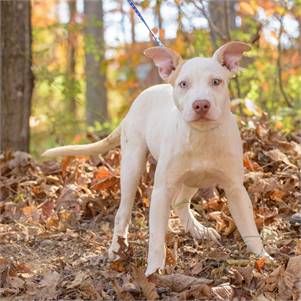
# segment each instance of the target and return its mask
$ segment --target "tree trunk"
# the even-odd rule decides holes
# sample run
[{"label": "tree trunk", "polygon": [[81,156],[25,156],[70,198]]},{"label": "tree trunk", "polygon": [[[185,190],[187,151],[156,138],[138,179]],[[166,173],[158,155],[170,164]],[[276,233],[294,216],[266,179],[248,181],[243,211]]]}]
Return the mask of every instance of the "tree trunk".
[{"label": "tree trunk", "polygon": [[75,119],[76,117],[76,110],[77,112],[76,103],[76,99],[74,91],[75,80],[76,56],[76,40],[77,38],[75,30],[76,20],[76,13],[77,9],[76,4],[76,0],[68,0],[69,14],[70,17],[68,26],[67,55],[67,83],[68,91],[67,95],[69,96],[68,103],[69,101],[69,108],[70,112]]},{"label": "tree trunk", "polygon": [[0,67],[1,73],[0,106],[0,150],[4,151],[9,149],[29,152],[30,131],[29,122],[31,111],[31,100],[33,85],[33,74],[31,68],[32,64],[31,31],[31,1],[25,1],[11,0],[9,1],[0,1],[0,11],[1,21],[0,34],[1,46]]},{"label": "tree trunk", "polygon": [[177,34],[182,33],[183,33],[183,13],[181,7],[182,6],[180,2],[178,1],[176,1],[177,13],[177,23],[178,25],[177,30]]},{"label": "tree trunk", "polygon": [[87,123],[90,125],[94,125],[95,121],[102,122],[106,120],[108,116],[107,107],[106,75],[104,62],[105,54],[104,29],[103,6],[103,0],[84,0],[85,26],[85,64],[86,86],[86,113]]},{"label": "tree trunk", "polygon": [[135,25],[136,27],[135,20],[135,13],[133,9],[131,9],[130,12],[130,16],[131,32],[131,43],[134,44],[136,43],[136,36]]},{"label": "tree trunk", "polygon": [[298,43],[297,46],[298,44],[299,53],[299,57],[301,61],[301,16],[300,16],[297,18],[299,31]]},{"label": "tree trunk", "polygon": [[214,31],[215,32],[211,33],[216,40],[217,35],[222,38],[224,42],[231,40],[231,30],[235,28],[235,17],[236,13],[235,10],[235,6],[236,0],[209,0],[208,5],[209,15],[211,20],[214,25]]},{"label": "tree trunk", "polygon": [[[236,0],[210,0],[208,4],[209,15],[210,19],[214,26],[211,33],[211,40],[213,48],[214,48],[222,43],[217,43],[217,36],[221,39],[223,43],[232,40],[231,32],[236,26],[235,20],[236,16],[236,12],[235,8]],[[235,88],[235,97],[240,98],[242,97],[241,92],[240,85],[238,77],[235,77],[234,80],[235,86],[230,85],[230,91],[233,91]],[[242,107],[240,103],[239,109],[242,116]]]},{"label": "tree trunk", "polygon": [[157,22],[158,32],[159,30],[159,36],[161,37],[162,32],[161,31],[163,28],[163,21],[161,12],[161,8],[162,0],[156,0],[155,7],[155,14]]},{"label": "tree trunk", "polygon": [[[163,31],[163,21],[161,12],[161,8],[162,0],[156,0],[155,3],[154,13],[155,19],[155,23],[157,26],[158,31],[157,36],[161,39],[159,40],[164,40]],[[156,72],[156,77],[155,82],[160,83],[162,82],[162,80],[158,72]],[[151,41],[153,42],[151,35],[150,37]],[[156,70],[156,68],[153,64],[153,68],[155,68]]]}]

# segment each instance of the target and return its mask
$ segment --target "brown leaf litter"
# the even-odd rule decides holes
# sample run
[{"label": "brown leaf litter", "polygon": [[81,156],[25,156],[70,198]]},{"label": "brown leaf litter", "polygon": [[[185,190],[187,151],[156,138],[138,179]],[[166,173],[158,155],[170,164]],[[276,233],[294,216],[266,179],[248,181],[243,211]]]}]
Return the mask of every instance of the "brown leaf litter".
[{"label": "brown leaf litter", "polygon": [[138,189],[127,244],[120,238],[121,248],[118,261],[113,263],[108,262],[107,252],[112,236],[114,217],[120,199],[119,178],[120,150],[111,151],[103,158],[90,160],[84,157],[66,157],[62,161],[50,160],[38,163],[28,154],[20,152],[8,152],[0,154],[0,300],[57,300],[66,299],[89,300],[240,300],[301,300],[301,280],[300,197],[301,135],[297,133],[286,136],[271,129],[265,120],[251,120],[249,128],[241,127],[244,144],[245,185],[253,202],[255,218],[266,247],[275,260],[271,263],[248,253],[231,218],[223,190],[219,187],[199,191],[192,201],[196,216],[204,225],[213,227],[222,235],[221,246],[209,241],[196,241],[184,232],[177,216],[171,213],[170,220],[172,231],[168,233],[166,245],[167,257],[165,270],[148,278],[144,276],[147,254],[149,197],[151,192],[155,161],[151,157]]}]

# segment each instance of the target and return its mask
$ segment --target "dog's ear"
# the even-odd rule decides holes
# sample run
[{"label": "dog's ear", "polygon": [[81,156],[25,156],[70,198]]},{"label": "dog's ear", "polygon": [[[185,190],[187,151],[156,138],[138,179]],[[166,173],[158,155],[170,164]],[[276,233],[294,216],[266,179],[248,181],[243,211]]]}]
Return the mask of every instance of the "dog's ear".
[{"label": "dog's ear", "polygon": [[161,78],[165,81],[169,82],[173,74],[176,69],[183,61],[183,60],[179,54],[173,50],[169,48],[165,47],[152,47],[150,48],[149,48],[144,51],[144,55],[152,59],[154,63],[158,68],[159,74]]},{"label": "dog's ear", "polygon": [[226,67],[229,71],[233,72],[237,72],[239,68],[239,64],[245,51],[249,51],[251,48],[248,44],[241,42],[237,41],[233,41],[225,44],[216,50],[213,56],[220,64]]}]

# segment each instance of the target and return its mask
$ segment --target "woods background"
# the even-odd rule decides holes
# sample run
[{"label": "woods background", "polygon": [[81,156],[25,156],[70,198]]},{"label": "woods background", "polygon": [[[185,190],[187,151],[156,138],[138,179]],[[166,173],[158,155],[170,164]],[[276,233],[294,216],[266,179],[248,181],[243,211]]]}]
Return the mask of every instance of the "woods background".
[{"label": "woods background", "polygon": [[265,247],[274,260],[270,262],[250,254],[242,240],[230,215],[225,194],[221,187],[200,189],[193,198],[191,204],[195,217],[205,226],[215,228],[221,236],[220,245],[208,240],[196,240],[186,232],[172,209],[169,216],[170,227],[166,239],[166,266],[162,274],[155,274],[147,279],[144,275],[147,255],[148,217],[155,165],[154,160],[148,160],[136,194],[129,233],[129,247],[120,239],[119,261],[109,263],[107,252],[111,240],[115,214],[120,202],[120,150],[116,149],[101,157],[66,157],[61,160],[41,160],[40,154],[48,148],[58,145],[75,144],[98,140],[118,124],[137,95],[145,88],[161,82],[156,69],[143,54],[144,49],[154,45],[147,30],[130,8],[127,1],[117,0],[0,0],[1,81],[0,96],[0,300],[11,300],[253,300],[258,301],[301,300],[301,189],[300,185],[301,149],[301,0],[272,1],[268,0],[212,0],[208,1],[176,0],[135,1],[147,21],[166,46],[173,48],[185,58],[196,56],[209,56],[222,44],[231,40],[240,40],[251,44],[252,48],[243,62],[244,70],[230,84],[232,110],[237,114],[243,143],[244,183],[252,202],[255,220]]},{"label": "woods background", "polygon": [[[0,1],[1,10],[1,149],[29,150],[29,135],[31,152],[37,157],[45,149],[56,145],[87,142],[86,132],[104,135],[120,121],[139,92],[148,86],[161,82],[151,62],[143,56],[143,50],[153,45],[149,33],[131,9],[126,1],[77,0],[25,1]],[[301,49],[301,0],[289,1],[246,1],[240,0],[222,1],[218,0],[204,1],[155,0],[157,1],[136,1],[138,7],[154,30],[158,33],[165,45],[176,50],[185,58],[196,56],[209,56],[221,44],[230,40],[241,40],[251,44],[253,48],[244,63],[245,71],[231,82],[231,96],[234,110],[242,117],[267,112],[276,128],[291,132],[300,125],[301,111],[301,69],[300,65]]]}]

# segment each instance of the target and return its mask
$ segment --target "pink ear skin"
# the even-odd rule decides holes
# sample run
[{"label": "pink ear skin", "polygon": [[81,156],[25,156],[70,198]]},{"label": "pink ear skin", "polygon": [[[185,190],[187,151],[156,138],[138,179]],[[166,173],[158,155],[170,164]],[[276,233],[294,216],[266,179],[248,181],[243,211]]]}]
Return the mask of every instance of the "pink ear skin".
[{"label": "pink ear skin", "polygon": [[219,63],[228,68],[230,72],[237,72],[239,68],[239,64],[242,58],[244,52],[248,51],[252,48],[247,44],[242,42],[235,41],[230,42],[225,44],[215,51],[213,57],[219,61]]},{"label": "pink ear skin", "polygon": [[145,56],[146,56],[152,59],[154,63],[158,68],[160,76],[163,80],[168,81],[168,80],[173,72],[182,61],[182,59],[180,55],[171,49],[170,49],[166,47],[151,47],[153,48],[149,48],[144,51]]}]

